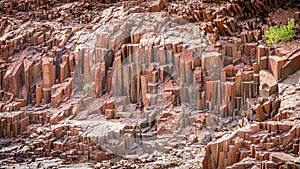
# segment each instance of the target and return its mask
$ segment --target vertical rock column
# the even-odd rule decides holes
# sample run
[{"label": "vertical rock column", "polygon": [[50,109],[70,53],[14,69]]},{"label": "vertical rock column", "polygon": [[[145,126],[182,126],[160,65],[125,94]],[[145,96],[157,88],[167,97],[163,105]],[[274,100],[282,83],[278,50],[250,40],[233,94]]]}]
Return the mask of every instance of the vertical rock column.
[{"label": "vertical rock column", "polygon": [[55,74],[55,66],[53,58],[48,57],[44,57],[46,58],[43,58],[42,68],[43,82],[43,87],[45,88],[49,88],[54,84],[55,84],[56,77]]},{"label": "vertical rock column", "polygon": [[202,90],[202,72],[200,67],[199,68],[198,66],[194,72],[194,77],[195,93],[195,107],[198,109],[203,109],[204,107],[203,108],[201,104],[202,100],[202,96],[201,98]]},{"label": "vertical rock column", "polygon": [[33,95],[34,97],[34,91],[31,91],[31,86],[33,78],[32,80],[31,76],[32,77],[31,73],[32,75],[33,62],[28,60],[24,60],[24,71],[25,79],[24,77],[25,88],[25,92],[21,94],[23,94],[24,95],[26,99],[28,104],[32,103],[34,98]]},{"label": "vertical rock column", "polygon": [[221,73],[223,66],[221,62],[220,54],[216,52],[207,52],[202,54],[202,71],[204,71],[206,76],[205,77],[205,86],[206,92],[205,90],[206,99],[208,102],[208,109],[214,113],[215,113],[219,112],[221,104],[222,104],[222,97],[223,85],[221,85]]},{"label": "vertical rock column", "polygon": [[42,89],[43,93],[44,103],[50,103],[51,99],[51,88],[54,83],[55,85],[56,75],[56,70],[53,58],[48,57],[44,57],[42,63],[42,69],[43,83],[43,87]]},{"label": "vertical rock column", "polygon": [[61,83],[67,78],[70,76],[70,70],[69,59],[69,55],[63,55],[62,58],[62,63],[60,65],[60,81]]},{"label": "vertical rock column", "polygon": [[24,82],[24,66],[23,62],[16,62],[12,64],[11,64],[5,74],[4,79],[4,91],[12,91],[12,93],[16,96],[18,96]]},{"label": "vertical rock column", "polygon": [[42,102],[42,88],[40,86],[36,86],[36,105],[40,105]]},{"label": "vertical rock column", "polygon": [[93,64],[92,60],[92,56],[89,49],[87,48],[85,48],[81,50],[85,51],[84,52],[83,68],[84,72],[84,76],[85,82],[90,82],[91,78],[91,73],[90,66],[94,65]]}]

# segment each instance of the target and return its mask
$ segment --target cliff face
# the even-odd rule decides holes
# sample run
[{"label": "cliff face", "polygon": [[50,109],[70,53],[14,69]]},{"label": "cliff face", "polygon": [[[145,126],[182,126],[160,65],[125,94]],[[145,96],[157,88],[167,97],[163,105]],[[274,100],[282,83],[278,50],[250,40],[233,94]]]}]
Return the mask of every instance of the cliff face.
[{"label": "cliff face", "polygon": [[[265,32],[269,26],[288,22],[288,18],[293,18],[297,26],[300,20],[299,3],[291,0],[247,1],[173,1],[167,0],[143,1],[0,1],[0,99],[0,159],[4,166],[34,165],[41,159],[43,165],[50,163],[55,167],[73,162],[84,165],[88,161],[97,167],[109,167],[108,160],[118,166],[129,167],[188,167],[195,166],[205,168],[260,168],[299,167],[297,163],[299,152],[298,111],[300,55],[299,30],[295,30],[295,36],[290,41],[271,46],[266,45]],[[131,162],[124,159],[136,159]]]}]

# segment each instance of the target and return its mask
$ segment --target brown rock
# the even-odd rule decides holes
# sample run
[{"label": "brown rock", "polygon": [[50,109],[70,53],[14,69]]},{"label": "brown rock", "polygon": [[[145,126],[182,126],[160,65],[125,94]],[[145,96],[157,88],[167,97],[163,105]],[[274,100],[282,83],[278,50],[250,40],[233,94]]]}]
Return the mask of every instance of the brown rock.
[{"label": "brown rock", "polygon": [[254,109],[254,110],[256,113],[258,120],[259,121],[264,121],[266,119],[265,114],[261,105],[259,104],[257,104]]},{"label": "brown rock", "polygon": [[281,78],[281,72],[283,64],[284,64],[282,58],[278,56],[272,55],[268,57],[268,69],[274,76],[276,81],[279,81]]},{"label": "brown rock", "polygon": [[55,67],[53,58],[45,57],[47,58],[43,58],[42,65],[43,82],[43,87],[48,88],[50,88],[55,82],[56,78]]}]

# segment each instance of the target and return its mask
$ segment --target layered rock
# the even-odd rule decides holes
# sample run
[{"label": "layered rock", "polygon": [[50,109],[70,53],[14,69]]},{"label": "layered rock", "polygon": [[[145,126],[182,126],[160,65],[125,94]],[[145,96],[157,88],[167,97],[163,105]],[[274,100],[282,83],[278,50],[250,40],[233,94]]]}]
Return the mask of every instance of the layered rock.
[{"label": "layered rock", "polygon": [[[206,143],[215,139],[207,145],[203,164],[204,168],[246,168],[259,164],[261,168],[298,167],[294,161],[299,155],[299,135],[297,122],[296,107],[283,105],[288,103],[287,98],[281,96],[281,92],[285,93],[285,85],[277,84],[299,69],[299,40],[294,40],[288,45],[269,47],[263,44],[266,22],[270,24],[277,23],[275,18],[263,19],[256,16],[265,14],[283,5],[294,8],[297,4],[293,1],[218,1],[219,7],[211,1],[195,2],[183,2],[158,0],[154,1],[121,2],[103,1],[101,3],[64,1],[0,2],[6,17],[1,18],[0,39],[0,138],[28,137],[26,141],[19,141],[22,146],[16,151],[8,148],[1,151],[1,159],[19,156],[34,159],[40,157],[58,157],[68,162],[80,162],[109,160],[117,156],[128,158],[136,158],[144,153],[172,152],[173,147],[191,145],[197,142]],[[293,97],[297,102],[299,87],[294,87]],[[298,11],[293,9],[291,13],[299,23]],[[29,14],[22,19],[34,18],[27,22],[20,22],[25,11]],[[279,120],[294,118],[290,123]],[[226,130],[238,129],[230,133]]]},{"label": "layered rock", "polygon": [[242,160],[247,157],[254,158],[258,160],[254,164],[260,163],[261,168],[269,167],[274,168],[279,168],[282,166],[287,166],[287,165],[296,167],[299,165],[293,163],[296,155],[297,157],[299,152],[298,139],[299,135],[297,122],[291,125],[290,122],[263,122],[261,123],[254,123],[247,127],[239,129],[231,134],[224,136],[216,141],[209,143],[206,149],[206,155],[203,162],[203,166],[207,166],[207,168],[227,168],[246,167],[246,168],[250,165],[246,163],[234,164]]}]

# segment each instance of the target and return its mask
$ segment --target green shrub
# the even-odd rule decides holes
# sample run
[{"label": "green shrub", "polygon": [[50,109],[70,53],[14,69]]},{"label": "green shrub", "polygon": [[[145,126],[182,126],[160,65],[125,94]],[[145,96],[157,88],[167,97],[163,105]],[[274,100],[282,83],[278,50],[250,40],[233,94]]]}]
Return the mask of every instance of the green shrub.
[{"label": "green shrub", "polygon": [[294,19],[289,19],[288,24],[286,25],[277,26],[273,26],[269,27],[267,31],[266,32],[265,36],[267,40],[268,41],[266,41],[268,45],[273,45],[281,41],[285,41],[289,40],[295,36],[294,31],[294,30],[296,27],[295,22],[294,24]]},{"label": "green shrub", "polygon": [[91,84],[86,83],[88,84],[85,84],[85,86],[83,88],[85,96],[87,96],[90,85]]}]

